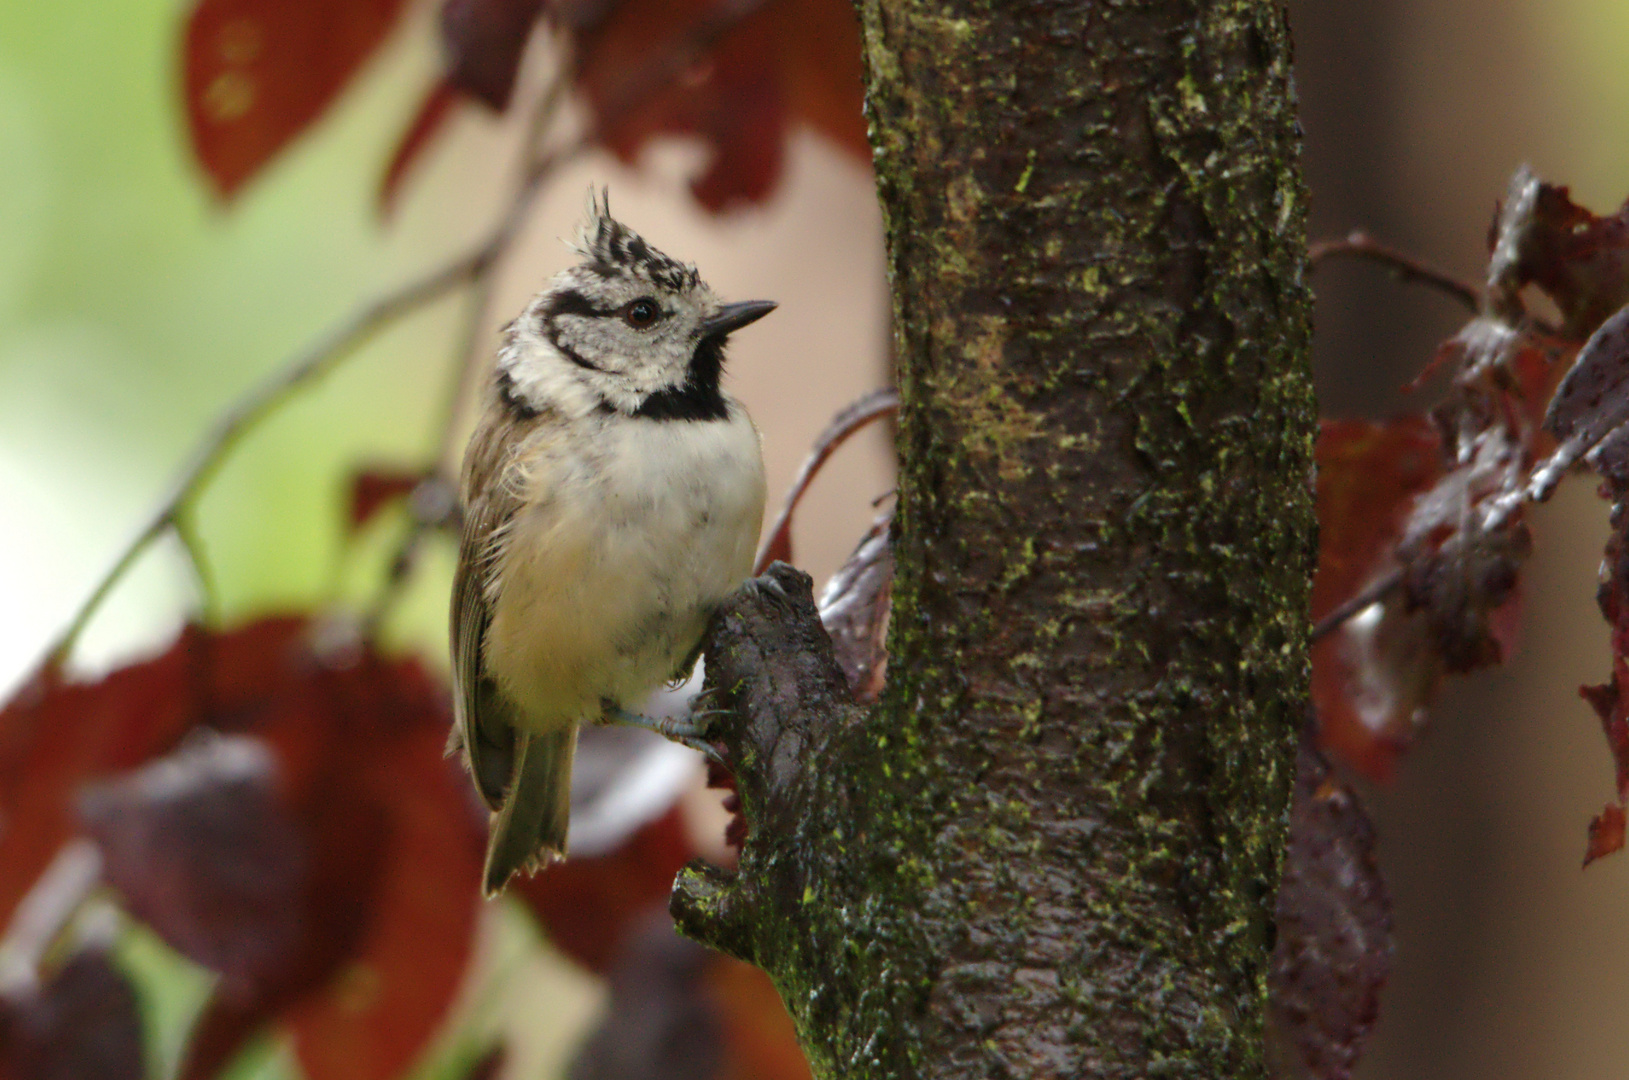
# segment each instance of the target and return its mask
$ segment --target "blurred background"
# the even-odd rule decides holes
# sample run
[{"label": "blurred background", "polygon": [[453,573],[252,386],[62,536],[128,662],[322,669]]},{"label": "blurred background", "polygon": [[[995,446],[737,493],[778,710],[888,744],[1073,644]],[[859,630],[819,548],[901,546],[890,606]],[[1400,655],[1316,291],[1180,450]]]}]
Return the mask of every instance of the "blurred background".
[{"label": "blurred background", "polygon": [[[440,61],[433,5],[419,4],[326,117],[226,208],[210,193],[188,149],[176,68],[182,6],[166,0],[0,6],[0,508],[0,687],[20,680],[160,497],[202,431],[230,402],[365,300],[433,266],[485,232],[505,202],[518,137],[516,121],[465,108],[420,163],[388,225],[374,213],[377,175]],[[1629,865],[1621,855],[1580,871],[1585,824],[1611,794],[1611,764],[1597,721],[1575,690],[1608,674],[1607,633],[1592,602],[1606,509],[1577,481],[1537,514],[1522,652],[1503,668],[1449,685],[1431,730],[1388,789],[1365,792],[1380,824],[1382,864],[1396,904],[1398,959],[1361,1077],[1497,1078],[1610,1076],[1629,1047],[1616,1006],[1629,990],[1629,937],[1619,929]],[[1376,0],[1365,5],[1299,0],[1291,4],[1316,239],[1358,228],[1470,280],[1480,279],[1492,206],[1520,161],[1602,213],[1629,195],[1629,71],[1616,48],[1629,35],[1629,7],[1600,0]],[[864,166],[806,129],[792,135],[783,182],[764,205],[712,217],[687,192],[700,150],[678,139],[656,144],[635,172],[596,152],[552,179],[499,278],[480,333],[486,340],[569,257],[556,238],[570,236],[588,184],[609,184],[614,212],[670,254],[693,262],[726,299],[773,298],[782,308],[733,343],[728,380],[762,428],[773,499],[834,411],[886,379],[886,302],[878,211]],[[254,433],[212,484],[197,517],[223,620],[369,596],[392,546],[388,519],[350,549],[341,544],[346,482],[359,463],[420,464],[434,453],[465,312],[449,299],[404,320]],[[1448,300],[1359,263],[1332,262],[1319,272],[1315,366],[1326,413],[1375,416],[1418,406],[1399,391],[1464,317]],[[461,1007],[466,1013],[501,985],[514,1042],[506,1076],[554,1076],[603,1001],[602,985],[556,957],[515,912],[489,911],[480,964]],[[796,559],[820,581],[846,556],[891,484],[887,434],[875,428],[847,447],[817,482],[798,519]],[[179,553],[160,546],[120,588],[86,635],[75,664],[88,671],[160,647],[200,601]],[[441,662],[451,551],[441,544],[424,560],[386,629],[389,642]],[[197,978],[150,940],[134,951],[176,1018],[200,999]],[[289,1065],[271,1052],[243,1072],[276,1076]],[[536,81],[550,57],[537,55],[522,76]]]},{"label": "blurred background", "polygon": [[[1605,507],[1581,478],[1532,516],[1536,554],[1524,576],[1526,608],[1520,650],[1504,667],[1448,683],[1430,728],[1386,789],[1364,789],[1379,830],[1381,864],[1395,904],[1397,954],[1378,1025],[1358,1077],[1440,1079],[1615,1076],[1629,1047],[1619,1004],[1629,990],[1629,934],[1623,932],[1629,862],[1609,857],[1580,872],[1587,822],[1612,795],[1612,765],[1597,718],[1575,693],[1579,684],[1604,682],[1610,672],[1607,633],[1593,599],[1605,530]],[[1482,280],[1491,212],[1512,171],[1522,161],[1600,214],[1615,210],[1629,195],[1629,69],[1608,54],[1629,30],[1629,8],[1617,3],[1423,0],[1347,4],[1299,0],[1291,3],[1315,239],[1362,229],[1466,280]],[[1419,405],[1399,390],[1465,318],[1453,302],[1420,287],[1396,284],[1375,267],[1333,260],[1318,272],[1314,358],[1324,413],[1373,416]]]}]

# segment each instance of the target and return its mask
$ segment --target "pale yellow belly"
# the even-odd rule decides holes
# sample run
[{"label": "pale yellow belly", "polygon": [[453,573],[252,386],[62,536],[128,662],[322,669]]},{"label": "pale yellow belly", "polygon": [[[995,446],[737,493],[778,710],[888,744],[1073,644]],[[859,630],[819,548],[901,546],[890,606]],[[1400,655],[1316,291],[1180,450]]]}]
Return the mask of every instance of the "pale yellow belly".
[{"label": "pale yellow belly", "polygon": [[[762,519],[763,486],[754,432],[747,461],[742,446],[726,443],[712,454],[725,460],[686,461],[682,455],[641,468],[612,469],[603,483],[564,485],[546,470],[533,482],[555,484],[513,522],[499,570],[485,650],[486,670],[526,713],[527,726],[543,732],[599,718],[604,699],[634,710],[682,664],[698,645],[712,611],[748,574]],[[745,475],[720,476],[723,468],[734,468]]]}]

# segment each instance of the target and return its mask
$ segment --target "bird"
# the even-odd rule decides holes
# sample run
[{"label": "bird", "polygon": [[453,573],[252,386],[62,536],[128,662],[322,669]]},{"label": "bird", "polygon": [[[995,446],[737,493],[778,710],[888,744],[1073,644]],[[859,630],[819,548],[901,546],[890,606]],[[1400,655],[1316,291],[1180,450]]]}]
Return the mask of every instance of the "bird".
[{"label": "bird", "polygon": [[721,386],[727,338],[777,307],[770,301],[723,303],[691,265],[671,259],[611,215],[607,190],[591,193],[573,246],[581,261],[557,274],[505,329],[460,470],[462,528],[451,599],[450,636],[455,718],[448,750],[461,754],[491,818],[482,888],[496,896],[516,872],[534,872],[566,856],[573,755],[581,724],[629,722],[699,746],[698,731],[684,721],[653,721],[635,712],[655,689],[693,669],[711,615],[749,576],[764,514],[765,484],[760,435],[744,407]]}]

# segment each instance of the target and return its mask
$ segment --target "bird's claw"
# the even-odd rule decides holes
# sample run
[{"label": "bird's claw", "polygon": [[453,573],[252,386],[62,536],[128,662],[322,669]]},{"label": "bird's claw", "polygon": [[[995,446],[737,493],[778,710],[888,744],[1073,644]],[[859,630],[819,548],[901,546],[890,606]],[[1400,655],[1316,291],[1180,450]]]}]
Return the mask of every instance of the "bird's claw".
[{"label": "bird's claw", "polygon": [[778,580],[767,573],[750,579],[743,586],[743,590],[752,595],[765,597],[781,601],[788,601],[789,597]]},{"label": "bird's claw", "polygon": [[700,753],[717,764],[724,765],[725,761],[720,751],[705,738],[709,724],[696,721],[712,719],[713,711],[694,712],[683,718],[651,718],[630,711],[607,701],[604,712],[606,721],[640,728],[651,731]]}]

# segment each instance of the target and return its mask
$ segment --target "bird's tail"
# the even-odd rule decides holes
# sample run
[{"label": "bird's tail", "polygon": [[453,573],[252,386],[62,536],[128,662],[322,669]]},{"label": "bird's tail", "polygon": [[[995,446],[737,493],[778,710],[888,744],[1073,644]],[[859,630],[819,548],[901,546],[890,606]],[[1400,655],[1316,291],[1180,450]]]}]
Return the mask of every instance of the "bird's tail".
[{"label": "bird's tail", "polygon": [[515,871],[533,870],[565,855],[570,808],[572,766],[578,731],[574,725],[565,731],[543,734],[516,732],[516,760],[513,777],[499,811],[492,816],[483,878],[486,895],[493,896],[500,892]]}]

